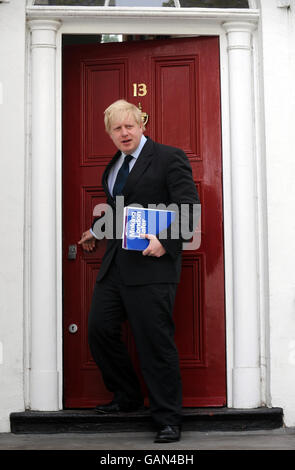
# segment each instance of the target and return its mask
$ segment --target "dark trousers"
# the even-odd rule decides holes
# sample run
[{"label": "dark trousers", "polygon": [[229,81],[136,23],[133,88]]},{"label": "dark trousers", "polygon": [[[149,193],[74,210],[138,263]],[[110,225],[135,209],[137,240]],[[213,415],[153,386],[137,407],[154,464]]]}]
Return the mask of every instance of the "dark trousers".
[{"label": "dark trousers", "polygon": [[133,333],[143,376],[148,389],[151,414],[156,424],[160,425],[171,424],[181,424],[182,394],[178,354],[174,339],[174,325],[172,314],[177,284],[156,284],[129,286],[123,284],[118,266],[115,261],[106,276],[100,281],[95,284],[88,326],[89,344],[92,355],[97,365],[101,371],[104,382],[108,390],[114,393],[114,399],[124,404],[133,403],[142,403],[143,399],[138,378],[135,372],[126,347],[121,338],[121,329],[122,323],[127,317]]}]

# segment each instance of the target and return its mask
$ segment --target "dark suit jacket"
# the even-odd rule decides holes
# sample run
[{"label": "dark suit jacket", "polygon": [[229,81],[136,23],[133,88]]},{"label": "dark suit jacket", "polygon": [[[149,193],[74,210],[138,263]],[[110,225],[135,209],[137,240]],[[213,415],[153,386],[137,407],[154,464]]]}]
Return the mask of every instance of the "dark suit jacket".
[{"label": "dark suit jacket", "polygon": [[[179,205],[186,204],[192,205],[199,203],[199,197],[193,180],[191,167],[187,157],[182,150],[157,143],[148,138],[136,162],[129,175],[123,191],[125,206],[139,204],[143,207],[148,207],[149,204],[158,204],[162,203],[167,206],[172,203]],[[104,277],[115,255],[125,285],[139,285],[153,283],[178,283],[180,278],[181,266],[182,238],[174,239],[168,236],[166,240],[160,240],[167,252],[161,257],[143,256],[142,252],[125,250],[122,247],[122,239],[108,239],[106,250],[97,279],[98,282]],[[115,202],[109,191],[107,182],[110,169],[122,152],[117,152],[104,171],[102,182],[107,198],[107,203],[115,211]],[[94,232],[97,219],[95,219],[92,226]]]}]

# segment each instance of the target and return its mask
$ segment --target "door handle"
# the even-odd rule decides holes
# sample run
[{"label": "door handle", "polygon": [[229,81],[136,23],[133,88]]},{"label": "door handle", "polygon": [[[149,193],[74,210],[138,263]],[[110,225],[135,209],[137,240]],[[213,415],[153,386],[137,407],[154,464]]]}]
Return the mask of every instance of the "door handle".
[{"label": "door handle", "polygon": [[75,260],[77,255],[77,245],[75,244],[71,245],[69,245],[68,250],[68,259],[71,260]]}]

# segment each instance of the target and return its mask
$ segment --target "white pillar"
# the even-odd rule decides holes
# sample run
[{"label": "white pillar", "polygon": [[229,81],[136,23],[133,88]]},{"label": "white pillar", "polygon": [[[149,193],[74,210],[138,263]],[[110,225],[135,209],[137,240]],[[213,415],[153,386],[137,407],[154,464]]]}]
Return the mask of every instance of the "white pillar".
[{"label": "white pillar", "polygon": [[228,22],[223,25],[227,33],[228,43],[229,77],[231,160],[233,244],[233,271],[234,343],[233,378],[233,408],[254,408],[261,405],[260,392],[260,358],[258,279],[257,217],[256,194],[255,136],[254,129],[253,69],[252,64],[252,34],[257,25],[249,22]]},{"label": "white pillar", "polygon": [[56,32],[60,25],[59,21],[47,20],[31,20],[29,24],[31,31],[31,50],[32,72],[31,76],[32,104],[32,131],[31,218],[31,339],[30,386],[30,403],[31,409],[40,410],[58,410],[57,334],[56,315],[56,189],[55,185],[56,175],[55,167],[56,151],[56,107],[55,73],[56,67]]}]

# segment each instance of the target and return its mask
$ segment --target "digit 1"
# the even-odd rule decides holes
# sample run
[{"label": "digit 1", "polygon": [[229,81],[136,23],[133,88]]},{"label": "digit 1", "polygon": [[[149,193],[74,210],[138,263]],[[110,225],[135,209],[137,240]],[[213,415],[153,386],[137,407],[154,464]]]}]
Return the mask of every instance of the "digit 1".
[{"label": "digit 1", "polygon": [[133,96],[136,97],[137,95],[137,84],[135,83],[133,83]]}]

